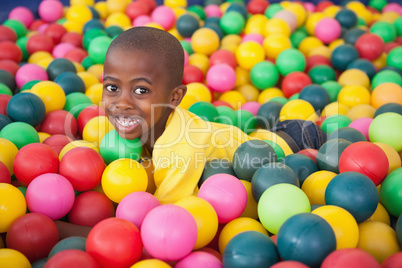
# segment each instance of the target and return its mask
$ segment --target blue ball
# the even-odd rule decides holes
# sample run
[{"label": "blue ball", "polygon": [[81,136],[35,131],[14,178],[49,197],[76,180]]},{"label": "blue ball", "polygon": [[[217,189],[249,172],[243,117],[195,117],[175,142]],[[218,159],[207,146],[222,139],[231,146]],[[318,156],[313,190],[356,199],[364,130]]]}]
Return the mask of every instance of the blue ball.
[{"label": "blue ball", "polygon": [[257,268],[261,267],[262,268],[269,267],[280,261],[277,249],[273,241],[267,235],[254,231],[246,231],[248,232],[243,232],[235,236],[230,240],[225,249],[223,255],[223,267],[242,268],[242,267],[246,268],[250,267]]},{"label": "blue ball", "polygon": [[315,162],[309,157],[305,155],[295,153],[297,154],[291,154],[283,158],[281,162],[288,166],[289,167],[295,172],[298,177],[300,184],[301,185],[302,185],[306,178],[312,174],[318,171],[318,168]]},{"label": "blue ball", "polygon": [[351,171],[349,172],[344,172],[335,176],[329,183],[325,192],[325,203],[328,205],[333,205],[341,207],[345,209],[352,214],[358,223],[360,223],[368,219],[376,210],[379,200],[379,195],[375,184],[366,175],[356,172]]},{"label": "blue ball", "polygon": [[319,267],[322,262],[330,253],[336,249],[336,238],[333,230],[326,220],[317,215],[309,213],[302,213],[293,216],[286,221],[284,223],[279,230],[277,240],[278,250],[281,258],[286,261],[292,260],[300,262],[310,267]]},{"label": "blue ball", "polygon": [[361,132],[356,129],[348,127],[344,127],[333,131],[333,132],[329,135],[328,140],[339,139],[344,139],[352,143],[362,141],[367,141],[365,137]]},{"label": "blue ball", "polygon": [[48,257],[50,258],[56,254],[64,250],[73,249],[75,249],[85,251],[86,239],[85,237],[76,236],[72,236],[61,240],[52,248],[50,252]]},{"label": "blue ball", "polygon": [[59,75],[58,75],[54,81],[56,83],[62,88],[65,93],[65,95],[67,95],[74,92],[78,92],[85,93],[85,84],[81,78],[76,74],[71,72],[66,72]]},{"label": "blue ball", "polygon": [[312,84],[307,86],[302,89],[299,95],[299,98],[308,102],[313,106],[316,111],[320,111],[321,110],[327,105],[330,103],[330,97],[328,93],[325,89],[325,88],[319,85],[315,84]]},{"label": "blue ball", "polygon": [[377,72],[375,67],[373,63],[366,59],[357,59],[349,64],[347,67],[347,69],[358,69],[366,73],[366,74],[370,79],[371,80]]},{"label": "blue ball", "polygon": [[338,47],[332,52],[331,57],[331,63],[334,68],[338,70],[342,71],[346,70],[347,66],[351,63],[359,58],[359,54],[356,48],[353,46],[349,44],[345,44]]},{"label": "blue ball", "polygon": [[24,93],[24,92],[15,95],[11,98],[7,106],[7,114],[10,119],[16,122],[23,122],[29,124],[34,127],[40,124],[43,120],[46,114],[45,106],[43,102],[37,95],[30,93]]},{"label": "blue ball", "polygon": [[341,26],[348,29],[353,27],[356,26],[357,22],[357,17],[355,13],[351,10],[347,9],[342,9],[336,14],[335,19],[339,22]]},{"label": "blue ball", "polygon": [[1,114],[0,115],[0,131],[7,125],[11,123],[12,123],[12,121],[8,116]]}]

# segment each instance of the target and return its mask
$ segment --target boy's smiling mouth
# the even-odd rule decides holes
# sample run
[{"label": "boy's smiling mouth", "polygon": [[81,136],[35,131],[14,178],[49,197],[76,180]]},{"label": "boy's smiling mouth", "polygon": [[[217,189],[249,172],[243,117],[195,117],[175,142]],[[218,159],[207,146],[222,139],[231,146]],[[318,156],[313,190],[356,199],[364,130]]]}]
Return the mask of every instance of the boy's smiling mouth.
[{"label": "boy's smiling mouth", "polygon": [[112,118],[114,122],[115,127],[118,131],[119,132],[127,133],[133,131],[137,126],[141,124],[141,118],[135,117],[129,117],[122,115],[113,115]]},{"label": "boy's smiling mouth", "polygon": [[115,121],[120,125],[124,127],[129,127],[139,123],[141,121],[138,119],[133,119],[121,116],[117,116],[119,117],[115,117]]}]

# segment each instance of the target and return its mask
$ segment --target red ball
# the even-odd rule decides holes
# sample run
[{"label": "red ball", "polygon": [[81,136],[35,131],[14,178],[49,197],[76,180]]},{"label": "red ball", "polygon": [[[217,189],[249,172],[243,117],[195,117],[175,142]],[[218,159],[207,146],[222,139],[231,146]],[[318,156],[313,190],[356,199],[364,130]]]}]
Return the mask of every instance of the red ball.
[{"label": "red ball", "polygon": [[57,173],[59,169],[59,161],[58,154],[49,146],[45,144],[39,143],[34,143],[23,146],[18,152],[14,160],[13,165],[14,173],[16,177],[24,186],[28,186],[33,179],[40,175],[47,173]]},{"label": "red ball", "polygon": [[321,55],[314,55],[309,57],[308,57],[306,61],[306,67],[305,72],[307,73],[314,67],[318,65],[326,65],[331,67],[331,63],[329,59]]},{"label": "red ball", "polygon": [[269,5],[269,2],[266,0],[251,0],[247,5],[247,11],[251,14],[264,14],[264,13],[266,9]]},{"label": "red ball", "polygon": [[82,48],[82,45],[83,37],[81,34],[73,32],[66,32],[61,39],[60,43],[70,43],[74,45],[75,47]]},{"label": "red ball", "polygon": [[12,96],[4,94],[0,94],[0,114],[7,115],[6,109],[7,107],[8,103]]},{"label": "red ball", "polygon": [[59,134],[65,135],[72,138],[77,134],[77,122],[73,115],[68,112],[64,110],[55,110],[57,111],[52,111],[47,114],[42,122],[40,131],[50,134],[50,135]]},{"label": "red ball", "polygon": [[306,73],[300,72],[293,72],[284,77],[284,78],[282,82],[282,90],[286,98],[288,98],[295,94],[300,92],[305,86],[312,84],[312,80],[310,78]]},{"label": "red ball", "polygon": [[379,36],[375,34],[371,33],[365,33],[358,38],[355,43],[355,47],[359,53],[360,57],[371,61],[376,59],[381,56],[384,51],[385,45],[383,39]]},{"label": "red ball", "polygon": [[7,233],[6,239],[7,247],[18,251],[25,255],[31,263],[43,258],[47,257],[53,247],[59,240],[59,233],[55,223],[48,217],[39,213],[30,213],[20,217],[12,223]]},{"label": "red ball", "polygon": [[316,12],[322,12],[328,7],[334,5],[331,1],[323,1],[319,3],[318,3],[316,7]]},{"label": "red ball", "polygon": [[110,217],[114,217],[115,213],[114,207],[111,201],[104,194],[94,191],[89,191],[80,194],[76,198],[73,206],[68,215],[69,222],[75,224],[83,226],[88,226],[92,227],[101,221]]},{"label": "red ball", "polygon": [[105,168],[105,164],[100,154],[91,148],[83,147],[77,147],[67,152],[60,161],[59,174],[67,178],[73,186],[74,190],[82,192],[90,190],[94,188],[99,184],[101,180],[102,174]]},{"label": "red ball", "polygon": [[308,266],[300,262],[294,261],[281,261],[277,263],[274,265],[270,267],[272,268],[308,268]]},{"label": "red ball", "polygon": [[14,61],[15,62],[21,62],[22,58],[22,52],[20,48],[14,43],[10,41],[3,41],[1,42],[0,43],[0,60],[5,60],[5,59]]},{"label": "red ball", "polygon": [[224,101],[218,100],[216,100],[211,103],[216,107],[221,106],[225,106],[233,109],[233,107],[228,103]]},{"label": "red ball", "polygon": [[372,268],[379,268],[381,267],[377,260],[372,256],[368,253],[361,249],[357,248],[346,248],[342,249],[335,250],[325,258],[320,268],[353,268],[357,267]]},{"label": "red ball", "polygon": [[19,68],[19,66],[15,61],[8,59],[3,59],[5,60],[0,60],[0,69],[3,70],[7,71],[13,75],[15,78],[15,75]]},{"label": "red ball", "polygon": [[339,160],[339,169],[340,173],[349,171],[353,171],[361,173],[369,177],[374,183],[377,187],[384,180],[387,175],[389,167],[389,164],[387,156],[383,150],[378,146],[370,142],[365,142],[363,141],[354,143],[347,147],[342,153]]},{"label": "red ball", "polygon": [[397,43],[400,45],[402,45],[402,37],[397,37],[395,41]]},{"label": "red ball", "polygon": [[101,107],[96,105],[92,105],[83,109],[80,113],[77,119],[78,129],[79,133],[83,133],[82,132],[87,122],[91,119],[98,116],[104,116],[105,114],[104,108]]},{"label": "red ball", "polygon": [[86,250],[97,262],[102,267],[111,267],[118,268],[129,267],[139,260],[142,254],[143,246],[138,228],[132,223],[126,220],[118,218],[109,218],[100,222],[92,228],[88,235],[86,245]]},{"label": "red ball", "polygon": [[49,146],[58,154],[59,154],[62,149],[69,143],[73,141],[73,139],[61,134],[54,134],[56,135],[52,135],[44,140],[43,143]]},{"label": "red ball", "polygon": [[388,53],[393,49],[402,45],[399,44],[394,42],[388,42],[390,43],[386,43],[384,47],[384,52],[387,53]]},{"label": "red ball", "polygon": [[297,152],[297,153],[305,155],[309,157],[316,163],[317,163],[316,160],[318,152],[318,150],[316,149],[304,149]]},{"label": "red ball", "polygon": [[52,39],[54,44],[59,44],[62,38],[67,31],[62,25],[55,23],[54,24],[50,24],[45,30],[44,34]]},{"label": "red ball", "polygon": [[36,21],[35,19],[29,27],[29,30],[32,31],[37,31],[39,28],[41,26],[45,24],[46,24],[46,22],[40,19],[37,19]]},{"label": "red ball", "polygon": [[210,67],[216,64],[221,64],[223,63],[228,65],[234,69],[235,70],[237,66],[237,63],[235,55],[230,51],[225,49],[222,49],[215,51],[210,57],[209,65]]},{"label": "red ball", "polygon": [[202,83],[204,80],[204,75],[202,71],[198,67],[189,64],[184,67],[182,83],[186,85],[190,83],[197,82]]},{"label": "red ball", "polygon": [[88,54],[84,49],[80,48],[75,48],[71,50],[64,55],[64,58],[68,59],[68,60],[76,62],[81,63],[84,58],[88,56]]},{"label": "red ball", "polygon": [[389,268],[402,267],[402,252],[398,252],[390,256],[382,262],[382,267],[385,268]]},{"label": "red ball", "polygon": [[127,5],[125,12],[126,14],[130,19],[131,20],[133,20],[139,16],[144,15],[148,15],[150,12],[150,7],[145,2],[141,1],[134,1]]},{"label": "red ball", "polygon": [[157,4],[155,0],[139,0],[137,1],[142,2],[146,4],[147,4],[147,5],[149,9],[149,13],[153,11],[156,8]]},{"label": "red ball", "polygon": [[17,38],[17,36],[15,32],[11,29],[8,27],[0,25],[0,42],[5,41],[7,41],[16,42]]},{"label": "red ball", "polygon": [[85,252],[81,250],[73,249],[68,249],[60,252],[52,256],[45,264],[44,268],[66,268],[77,267],[94,268],[98,268],[99,266],[95,260],[92,256]]},{"label": "red ball", "polygon": [[34,52],[41,51],[45,51],[51,53],[52,53],[54,46],[53,40],[49,37],[47,35],[38,33],[32,36],[28,39],[26,47],[29,54],[33,54]]},{"label": "red ball", "polygon": [[0,161],[0,183],[11,183],[11,176],[7,167],[4,163]]}]

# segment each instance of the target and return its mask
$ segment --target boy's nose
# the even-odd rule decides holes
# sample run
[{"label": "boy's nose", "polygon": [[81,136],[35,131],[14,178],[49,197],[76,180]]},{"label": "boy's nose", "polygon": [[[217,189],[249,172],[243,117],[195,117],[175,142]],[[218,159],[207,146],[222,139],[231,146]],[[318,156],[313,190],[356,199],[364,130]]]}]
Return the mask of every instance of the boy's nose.
[{"label": "boy's nose", "polygon": [[119,97],[115,104],[116,108],[124,110],[134,108],[135,106],[134,102],[132,100],[131,95],[129,90],[122,90],[122,92]]}]

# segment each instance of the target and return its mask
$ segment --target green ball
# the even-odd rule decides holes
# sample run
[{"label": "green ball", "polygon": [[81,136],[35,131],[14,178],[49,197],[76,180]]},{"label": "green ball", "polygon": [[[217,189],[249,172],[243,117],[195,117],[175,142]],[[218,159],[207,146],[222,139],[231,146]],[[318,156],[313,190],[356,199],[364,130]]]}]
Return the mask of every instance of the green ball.
[{"label": "green ball", "polygon": [[236,112],[238,120],[237,123],[237,127],[238,127],[244,132],[247,134],[249,134],[253,132],[257,129],[257,121],[255,117],[251,112],[244,110],[237,110]]},{"label": "green ball", "polygon": [[78,92],[73,92],[75,93],[71,93],[66,96],[66,102],[64,107],[63,110],[67,111],[73,115],[77,120],[78,116],[83,109],[94,104],[92,102],[84,93]]},{"label": "green ball", "polygon": [[282,104],[283,105],[285,105],[288,101],[288,99],[284,97],[275,97],[271,99],[270,98],[269,102],[278,102]]},{"label": "green ball", "polygon": [[94,39],[91,42],[88,49],[88,54],[92,61],[97,64],[103,64],[105,60],[106,54],[107,51],[112,41],[113,40],[109,37],[105,36],[99,36]]},{"label": "green ball", "polygon": [[306,66],[306,61],[305,57],[299,50],[292,48],[283,51],[279,54],[276,60],[276,65],[279,72],[284,76],[288,75],[289,73],[296,72],[296,71],[303,72]]},{"label": "green ball", "polygon": [[358,16],[357,25],[355,26],[367,26],[367,24],[365,20],[361,17]]},{"label": "green ball", "polygon": [[384,6],[388,4],[388,1],[386,0],[371,0],[368,2],[368,6],[369,6],[379,11],[383,11],[381,10],[385,7]]},{"label": "green ball", "polygon": [[321,84],[321,85],[328,93],[330,97],[330,102],[334,102],[338,100],[337,99],[338,95],[342,88],[342,85],[335,81],[328,81]]},{"label": "green ball", "polygon": [[205,163],[205,166],[201,177],[198,183],[198,186],[201,187],[201,186],[205,180],[206,180],[213,175],[222,173],[231,175],[236,176],[235,172],[234,172],[232,164],[228,159],[213,159]]},{"label": "green ball", "polygon": [[292,44],[293,48],[298,48],[299,44],[309,35],[307,34],[302,31],[297,30],[290,36],[290,40]]},{"label": "green ball", "polygon": [[215,106],[208,102],[204,102],[200,101],[202,102],[197,102],[192,105],[189,109],[188,111],[189,111],[197,115],[203,119],[207,121],[213,122],[217,122],[217,120],[219,116],[219,114]]},{"label": "green ball", "polygon": [[189,7],[188,7],[187,11],[190,12],[192,12],[196,14],[200,19],[204,21],[206,18],[206,14],[203,7],[199,5],[193,5]]},{"label": "green ball", "polygon": [[395,113],[383,113],[374,118],[374,119],[370,125],[369,130],[369,137],[371,142],[379,142],[387,144],[394,148],[398,152],[402,150],[402,115]]},{"label": "green ball", "polygon": [[402,86],[402,76],[398,73],[396,71],[390,70],[384,70],[379,72],[373,77],[371,85],[374,90],[378,85],[389,82],[397,84],[400,86]]},{"label": "green ball", "polygon": [[280,161],[285,157],[285,154],[282,148],[276,143],[272,141],[268,140],[263,140],[266,142],[273,148],[277,156],[279,162]]},{"label": "green ball", "polygon": [[341,114],[335,114],[337,115],[332,115],[328,117],[322,122],[321,127],[323,131],[329,135],[334,131],[337,129],[344,127],[348,127],[352,120],[346,116]]},{"label": "green ball", "polygon": [[393,49],[389,52],[387,57],[386,64],[388,66],[394,67],[402,71],[402,48],[401,46]]},{"label": "green ball", "polygon": [[83,35],[82,44],[83,42],[83,46],[87,51],[88,49],[90,44],[92,40],[93,40],[98,37],[103,36],[107,36],[107,34],[104,29],[94,28],[89,30]]},{"label": "green ball", "polygon": [[81,64],[84,68],[86,70],[90,67],[95,64],[89,56],[86,57],[82,60]]},{"label": "green ball", "polygon": [[0,83],[0,94],[3,94],[11,96],[14,94],[12,92],[5,84],[1,83]]},{"label": "green ball", "polygon": [[394,28],[395,26],[397,36],[402,36],[402,17],[400,17],[396,19],[393,24],[394,24]]},{"label": "green ball", "polygon": [[314,84],[318,84],[320,85],[328,81],[336,81],[336,74],[334,70],[330,66],[326,65],[318,65],[314,67],[308,72],[308,74]]},{"label": "green ball", "polygon": [[2,83],[6,85],[12,92],[14,92],[16,88],[16,83],[13,75],[7,71],[3,70],[0,69],[0,83]]},{"label": "green ball", "polygon": [[219,116],[217,121],[218,123],[230,125],[237,126],[238,121],[237,114],[232,108],[225,106],[218,106],[216,108],[218,112]]},{"label": "green ball", "polygon": [[12,29],[16,34],[18,39],[26,35],[27,31],[25,25],[21,22],[17,20],[9,19],[3,23],[3,26],[5,26]]},{"label": "green ball", "polygon": [[23,91],[31,89],[34,85],[42,81],[40,80],[32,80],[26,83],[21,87],[20,92],[24,92]]},{"label": "green ball", "polygon": [[200,27],[199,20],[192,14],[188,13],[181,16],[180,16],[176,22],[176,28],[180,35],[184,37],[191,37],[194,32]]},{"label": "green ball", "polygon": [[134,159],[132,160],[139,161],[142,154],[142,146],[141,141],[139,138],[132,140],[121,138],[118,134],[116,130],[112,130],[105,135],[101,142],[100,147],[100,153],[102,157],[107,165],[114,161],[118,159],[125,158]]},{"label": "green ball", "polygon": [[381,202],[388,212],[394,216],[399,217],[402,213],[402,168],[398,168],[391,172],[385,179],[381,184],[380,193],[380,198]]},{"label": "green ball", "polygon": [[117,26],[111,26],[107,28],[106,27],[105,31],[108,36],[112,38],[114,38],[120,34],[124,32],[124,31],[121,27]]},{"label": "green ball", "polygon": [[396,30],[393,24],[384,21],[380,21],[375,23],[370,27],[370,32],[376,34],[381,37],[384,41],[386,43],[393,42],[396,38]]},{"label": "green ball", "polygon": [[84,251],[85,251],[86,242],[86,238],[84,237],[77,236],[73,236],[61,240],[55,245],[54,246],[51,250],[48,257],[50,258],[56,254],[64,250],[73,249]]},{"label": "green ball", "polygon": [[67,18],[62,18],[60,19],[59,19],[55,22],[58,24],[63,25],[67,22]]},{"label": "green ball", "polygon": [[277,12],[284,9],[283,8],[279,3],[272,3],[274,4],[270,4],[266,9],[264,13],[264,14],[268,19],[272,19]]},{"label": "green ball", "polygon": [[0,138],[3,138],[9,140],[14,143],[15,146],[19,149],[28,144],[34,143],[38,143],[40,142],[38,133],[37,132],[34,127],[26,123],[22,122],[14,122],[5,126],[0,132]]},{"label": "green ball", "polygon": [[243,16],[239,13],[234,11],[231,11],[226,13],[220,18],[219,25],[222,30],[225,34],[239,34],[242,32],[246,22]]},{"label": "green ball", "polygon": [[267,61],[263,61],[258,63],[253,66],[250,72],[250,78],[253,85],[257,88],[261,90],[262,90],[275,86],[278,81],[279,77],[279,74],[277,69],[273,63]]},{"label": "green ball", "polygon": [[26,36],[20,38],[16,41],[16,45],[21,49],[22,53],[22,61],[27,61],[29,57],[29,52],[28,54],[27,48],[26,46],[28,41],[28,37]]},{"label": "green ball", "polygon": [[183,48],[188,54],[189,55],[193,54],[194,52],[193,50],[190,42],[183,40],[181,41],[180,42]]},{"label": "green ball", "polygon": [[280,228],[287,219],[297,214],[304,213],[309,213],[311,209],[309,200],[305,193],[297,186],[287,183],[281,183],[269,187],[262,195],[258,203],[258,215],[262,224],[270,233],[277,234]]}]

